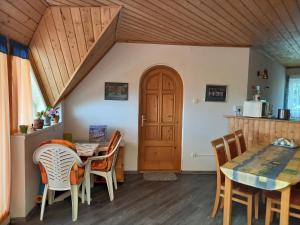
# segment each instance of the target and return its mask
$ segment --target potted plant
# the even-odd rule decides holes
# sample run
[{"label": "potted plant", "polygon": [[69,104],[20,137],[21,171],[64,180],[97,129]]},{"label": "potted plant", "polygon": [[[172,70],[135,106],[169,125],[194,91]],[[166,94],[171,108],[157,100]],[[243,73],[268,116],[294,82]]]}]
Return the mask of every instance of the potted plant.
[{"label": "potted plant", "polygon": [[58,111],[59,107],[55,108],[50,108],[48,111],[48,116],[49,114],[52,118],[53,124],[57,124],[59,121],[59,113]]},{"label": "potted plant", "polygon": [[43,114],[44,118],[44,125],[46,126],[50,126],[51,124],[51,115],[49,115],[49,111],[52,107],[51,106],[47,106],[47,107]]},{"label": "potted plant", "polygon": [[44,125],[44,120],[42,118],[43,114],[44,116],[44,111],[40,111],[42,112],[37,112],[36,115],[37,118],[34,120],[33,127],[35,129],[42,129]]}]

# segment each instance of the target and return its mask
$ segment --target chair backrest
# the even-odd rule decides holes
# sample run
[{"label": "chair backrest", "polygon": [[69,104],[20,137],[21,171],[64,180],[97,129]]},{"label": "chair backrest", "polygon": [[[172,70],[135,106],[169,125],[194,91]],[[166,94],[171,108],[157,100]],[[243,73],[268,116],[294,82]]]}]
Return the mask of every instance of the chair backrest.
[{"label": "chair backrest", "polygon": [[211,142],[214,151],[216,163],[217,178],[217,182],[221,183],[220,184],[225,181],[225,177],[223,173],[221,172],[220,167],[226,163],[227,161],[228,163],[228,159],[224,142],[223,138],[219,138],[212,141]]},{"label": "chair backrest", "polygon": [[120,133],[120,131],[119,130],[115,130],[117,131],[113,131],[115,132],[113,133],[107,146],[108,148],[108,153],[109,151],[110,150],[112,145],[117,137]]},{"label": "chair backrest", "polygon": [[231,160],[238,156],[239,154],[238,148],[235,136],[234,134],[228,134],[223,137],[225,143],[225,147],[227,152],[228,159]]},{"label": "chair backrest", "polygon": [[244,135],[242,130],[238,130],[234,132],[235,136],[236,136],[236,140],[238,145],[238,147],[240,151],[240,153],[244,153],[247,149],[245,140]]},{"label": "chair backrest", "polygon": [[119,147],[122,137],[121,133],[118,131],[115,132],[115,137],[108,151],[108,154],[113,153],[107,160],[108,166],[107,165],[108,170],[116,168],[115,167],[115,165],[116,163],[119,150]]},{"label": "chair backrest", "polygon": [[45,144],[36,149],[33,155],[33,160],[36,164],[41,163],[45,170],[47,175],[48,181],[49,189],[54,190],[70,190],[71,187],[70,182],[70,173],[72,168],[75,163],[80,166],[84,166],[82,162],[78,155],[71,149],[65,146],[58,144]]}]

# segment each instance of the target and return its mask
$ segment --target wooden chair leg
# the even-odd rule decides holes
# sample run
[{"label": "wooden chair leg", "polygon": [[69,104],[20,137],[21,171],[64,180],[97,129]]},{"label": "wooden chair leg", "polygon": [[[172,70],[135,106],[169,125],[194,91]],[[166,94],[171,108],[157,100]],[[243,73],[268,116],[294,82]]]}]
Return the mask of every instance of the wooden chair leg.
[{"label": "wooden chair leg", "polygon": [[266,209],[265,224],[266,225],[270,225],[271,221],[271,209],[272,203],[271,199],[267,198]]},{"label": "wooden chair leg", "polygon": [[257,193],[255,196],[255,200],[254,198],[255,204],[255,219],[258,220],[259,208],[259,201],[260,193]]},{"label": "wooden chair leg", "polygon": [[212,218],[215,218],[216,215],[219,207],[220,195],[220,191],[221,191],[219,186],[217,186],[215,196],[215,200],[213,209],[211,215]]},{"label": "wooden chair leg", "polygon": [[248,225],[252,225],[252,213],[253,209],[252,211],[253,207],[253,197],[252,195],[248,197],[248,201],[246,202],[248,202],[247,207],[247,223]]},{"label": "wooden chair leg", "polygon": [[43,196],[42,199],[42,203],[40,215],[40,221],[44,220],[43,219],[45,207],[47,196],[48,188],[48,184],[46,184],[44,188]]},{"label": "wooden chair leg", "polygon": [[222,210],[224,207],[224,198],[221,198],[221,202],[220,207]]},{"label": "wooden chair leg", "polygon": [[261,197],[263,205],[264,204],[266,204],[266,197],[264,193],[265,192],[261,192]]}]

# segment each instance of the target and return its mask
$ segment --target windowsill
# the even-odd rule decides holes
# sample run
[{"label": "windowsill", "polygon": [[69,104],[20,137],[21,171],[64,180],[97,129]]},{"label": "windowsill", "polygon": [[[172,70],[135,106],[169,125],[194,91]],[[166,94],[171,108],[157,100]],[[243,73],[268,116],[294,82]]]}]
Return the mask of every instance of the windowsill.
[{"label": "windowsill", "polygon": [[42,129],[37,130],[31,133],[23,134],[19,132],[12,135],[10,136],[20,136],[29,137],[45,133],[46,132],[49,130],[54,129],[58,127],[62,126],[62,122],[57,123],[59,124],[55,124],[50,126],[46,126]]}]

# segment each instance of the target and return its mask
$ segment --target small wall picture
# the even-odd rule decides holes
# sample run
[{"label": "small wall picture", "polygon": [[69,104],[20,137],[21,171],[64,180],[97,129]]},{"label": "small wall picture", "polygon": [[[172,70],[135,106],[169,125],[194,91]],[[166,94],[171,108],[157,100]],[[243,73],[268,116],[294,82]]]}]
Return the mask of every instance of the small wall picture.
[{"label": "small wall picture", "polygon": [[206,85],[206,90],[205,101],[208,102],[224,102],[226,101],[227,87],[226,85]]},{"label": "small wall picture", "polygon": [[105,83],[105,100],[119,100],[124,101],[128,100],[128,83],[107,82],[106,82]]},{"label": "small wall picture", "polygon": [[92,142],[106,142],[107,138],[107,126],[105,125],[91,125],[89,128],[89,141]]}]

